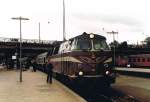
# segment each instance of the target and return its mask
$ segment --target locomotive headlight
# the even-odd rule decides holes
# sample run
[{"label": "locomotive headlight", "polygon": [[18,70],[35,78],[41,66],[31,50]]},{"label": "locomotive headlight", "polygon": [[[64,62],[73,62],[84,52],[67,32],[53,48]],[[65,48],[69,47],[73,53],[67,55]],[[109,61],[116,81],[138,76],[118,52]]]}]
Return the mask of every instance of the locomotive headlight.
[{"label": "locomotive headlight", "polygon": [[108,71],[105,72],[106,76],[107,75],[111,73]]},{"label": "locomotive headlight", "polygon": [[78,74],[81,76],[83,75],[83,72],[81,71],[80,70]]},{"label": "locomotive headlight", "polygon": [[90,34],[90,38],[94,38],[94,34]]}]

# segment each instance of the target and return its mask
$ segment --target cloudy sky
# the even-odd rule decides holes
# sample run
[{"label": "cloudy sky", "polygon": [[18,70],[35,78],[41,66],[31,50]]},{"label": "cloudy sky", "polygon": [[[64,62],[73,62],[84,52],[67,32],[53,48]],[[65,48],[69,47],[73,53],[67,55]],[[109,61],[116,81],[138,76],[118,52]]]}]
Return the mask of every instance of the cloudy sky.
[{"label": "cloudy sky", "polygon": [[[115,37],[119,42],[126,41],[130,43],[136,43],[144,40],[144,38],[149,36],[150,32],[150,14],[149,10],[150,8],[148,0],[65,0],[66,10],[66,35],[67,39],[75,36],[80,34],[84,32],[101,34],[108,38],[108,42],[112,41],[112,35],[108,35],[107,32],[114,31],[120,32]],[[0,37],[19,37],[19,21],[13,20],[10,18],[15,17],[20,17],[18,16],[26,17],[30,19],[29,21],[22,21],[22,35],[23,39],[38,39],[38,24],[40,21],[41,27],[41,40],[62,40],[63,38],[62,22],[63,0],[0,0],[0,14],[1,12],[0,21]]]}]

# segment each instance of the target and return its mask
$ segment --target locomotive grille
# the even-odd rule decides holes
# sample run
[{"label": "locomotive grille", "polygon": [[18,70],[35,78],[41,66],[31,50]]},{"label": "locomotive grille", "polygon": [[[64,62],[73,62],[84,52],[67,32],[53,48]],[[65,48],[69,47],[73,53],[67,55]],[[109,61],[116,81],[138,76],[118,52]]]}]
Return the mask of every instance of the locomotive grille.
[{"label": "locomotive grille", "polygon": [[105,70],[105,69],[102,63],[98,63],[97,65],[96,63],[96,74],[103,74]]}]

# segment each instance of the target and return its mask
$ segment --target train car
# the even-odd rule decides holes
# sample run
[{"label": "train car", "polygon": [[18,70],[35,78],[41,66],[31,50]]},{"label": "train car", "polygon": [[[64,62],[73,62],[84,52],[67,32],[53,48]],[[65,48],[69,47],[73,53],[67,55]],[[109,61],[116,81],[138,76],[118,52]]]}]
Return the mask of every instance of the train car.
[{"label": "train car", "polygon": [[53,70],[56,76],[61,76],[64,78],[66,78],[72,81],[83,83],[85,84],[86,82],[90,83],[94,83],[100,84],[104,83],[108,85],[115,82],[115,75],[114,68],[112,62],[112,53],[106,42],[106,38],[103,36],[95,34],[88,34],[84,32],[83,34],[70,39],[66,41],[65,41],[55,48],[52,55],[50,56],[48,56],[48,63],[52,63],[54,67]]},{"label": "train car", "polygon": [[53,51],[53,49],[52,47],[49,51],[42,53],[36,56],[35,60],[37,68],[37,69],[41,71],[46,72],[46,65],[48,61],[47,58],[49,55],[50,57]]},{"label": "train car", "polygon": [[115,65],[121,67],[127,67],[129,64],[128,60],[128,56],[122,55],[117,55],[119,56],[115,56]]},{"label": "train car", "polygon": [[[124,56],[120,57],[122,56],[116,57],[116,65],[118,66],[125,67],[123,66],[129,67],[127,66],[132,67],[150,67],[150,54],[131,54],[133,55],[128,55]],[[126,63],[121,63],[124,62]]]},{"label": "train car", "polygon": [[46,72],[46,62],[48,54],[48,52],[43,52],[45,53],[42,53],[38,55],[37,56],[35,60],[37,65],[37,69],[41,71]]},{"label": "train car", "polygon": [[131,63],[131,66],[136,67],[150,67],[150,54],[138,54],[136,55],[130,55],[128,61],[130,65]]}]

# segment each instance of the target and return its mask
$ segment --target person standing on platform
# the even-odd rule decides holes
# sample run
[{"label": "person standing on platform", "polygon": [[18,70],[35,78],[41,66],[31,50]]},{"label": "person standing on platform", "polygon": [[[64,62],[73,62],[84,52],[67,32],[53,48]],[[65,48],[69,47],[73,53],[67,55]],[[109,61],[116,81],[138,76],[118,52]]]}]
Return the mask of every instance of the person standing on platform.
[{"label": "person standing on platform", "polygon": [[33,64],[33,71],[36,72],[37,63],[34,61]]},{"label": "person standing on platform", "polygon": [[47,83],[51,83],[52,85],[52,78],[53,70],[52,72],[53,66],[50,61],[49,64],[48,62],[46,66],[47,72]]},{"label": "person standing on platform", "polygon": [[37,64],[35,60],[33,60],[32,59],[31,64],[32,62],[33,72],[37,72],[36,71]]}]

